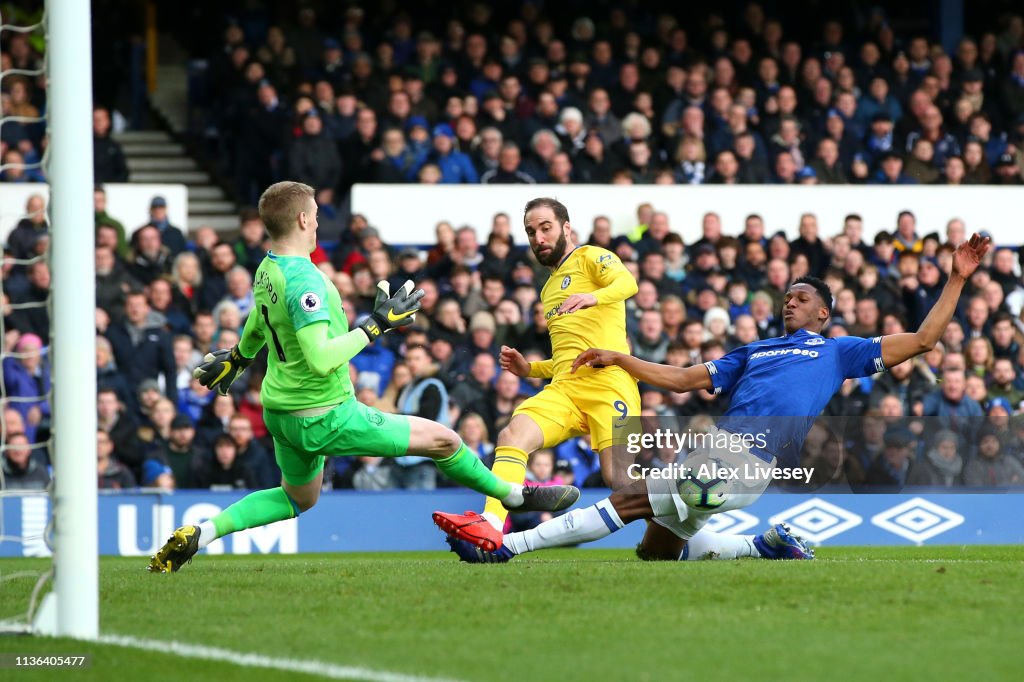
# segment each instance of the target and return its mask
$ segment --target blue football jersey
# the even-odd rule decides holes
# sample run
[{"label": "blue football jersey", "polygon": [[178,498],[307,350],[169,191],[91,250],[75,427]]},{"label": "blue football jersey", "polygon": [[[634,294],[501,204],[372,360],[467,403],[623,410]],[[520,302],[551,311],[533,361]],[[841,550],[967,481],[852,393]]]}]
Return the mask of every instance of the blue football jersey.
[{"label": "blue football jersey", "polygon": [[718,422],[719,427],[733,433],[761,435],[766,445],[758,454],[768,454],[776,457],[780,466],[797,466],[803,440],[816,419],[845,379],[868,376],[885,370],[881,353],[881,338],[840,337],[828,338],[802,329],[790,335],[755,342],[736,349],[717,360],[704,363],[710,374],[715,393],[729,395],[730,403],[727,412]]}]

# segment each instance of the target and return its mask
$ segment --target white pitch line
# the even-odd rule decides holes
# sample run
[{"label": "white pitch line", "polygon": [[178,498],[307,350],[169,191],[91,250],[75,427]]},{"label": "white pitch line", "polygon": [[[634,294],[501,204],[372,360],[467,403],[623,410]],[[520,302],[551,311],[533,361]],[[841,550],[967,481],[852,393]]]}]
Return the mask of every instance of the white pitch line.
[{"label": "white pitch line", "polygon": [[173,641],[143,639],[130,636],[109,634],[100,636],[96,641],[100,643],[181,656],[223,662],[243,666],[312,674],[332,679],[361,680],[368,682],[461,682],[452,678],[431,677],[334,664],[321,661],[273,657],[260,654],[239,652],[221,648]]}]

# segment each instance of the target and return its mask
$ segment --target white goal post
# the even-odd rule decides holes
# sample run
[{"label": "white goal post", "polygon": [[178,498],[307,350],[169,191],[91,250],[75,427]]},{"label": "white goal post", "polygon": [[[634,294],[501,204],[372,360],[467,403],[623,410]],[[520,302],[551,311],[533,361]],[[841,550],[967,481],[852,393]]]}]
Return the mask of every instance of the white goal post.
[{"label": "white goal post", "polygon": [[40,612],[37,632],[93,640],[99,635],[96,424],[95,321],[95,271],[94,266],[91,17],[90,0],[47,0],[47,55],[49,94],[49,177],[51,188],[51,248],[52,286],[54,491],[53,496],[54,538],[54,588]]}]

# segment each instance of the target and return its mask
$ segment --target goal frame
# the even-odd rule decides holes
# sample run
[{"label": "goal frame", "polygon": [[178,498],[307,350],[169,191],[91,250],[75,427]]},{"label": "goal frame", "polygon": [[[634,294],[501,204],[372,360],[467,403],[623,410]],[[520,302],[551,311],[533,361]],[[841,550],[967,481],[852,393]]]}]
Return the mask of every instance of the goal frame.
[{"label": "goal frame", "polygon": [[54,590],[47,596],[34,627],[38,633],[95,640],[99,635],[98,578],[98,519],[96,446],[95,299],[93,176],[91,13],[90,0],[46,0],[48,104],[50,209],[51,213],[52,326],[54,482],[52,496],[54,567]]}]

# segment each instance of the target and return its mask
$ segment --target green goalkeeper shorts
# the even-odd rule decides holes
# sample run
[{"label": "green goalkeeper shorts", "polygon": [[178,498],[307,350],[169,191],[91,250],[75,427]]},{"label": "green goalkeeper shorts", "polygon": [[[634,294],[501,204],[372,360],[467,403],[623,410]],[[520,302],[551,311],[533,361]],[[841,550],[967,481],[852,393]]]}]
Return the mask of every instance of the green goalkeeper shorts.
[{"label": "green goalkeeper shorts", "polygon": [[404,455],[408,452],[410,437],[410,422],[407,416],[384,413],[361,403],[354,399],[349,399],[324,414],[311,417],[298,417],[287,411],[264,409],[265,423],[274,440],[276,460],[286,482],[296,486],[307,483],[323,470],[325,456],[365,456],[392,457]]}]

